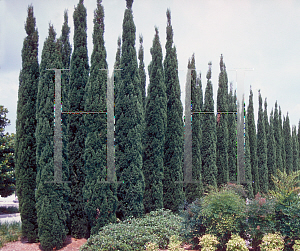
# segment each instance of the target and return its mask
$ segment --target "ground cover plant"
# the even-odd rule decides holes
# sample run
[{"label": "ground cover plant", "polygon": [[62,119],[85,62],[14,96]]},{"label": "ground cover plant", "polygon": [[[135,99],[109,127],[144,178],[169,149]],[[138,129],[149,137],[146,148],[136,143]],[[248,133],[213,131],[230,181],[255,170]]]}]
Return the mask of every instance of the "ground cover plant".
[{"label": "ground cover plant", "polygon": [[16,222],[10,223],[4,222],[6,223],[0,223],[0,248],[2,248],[5,243],[16,241],[20,239],[22,235],[21,228],[21,222]]}]

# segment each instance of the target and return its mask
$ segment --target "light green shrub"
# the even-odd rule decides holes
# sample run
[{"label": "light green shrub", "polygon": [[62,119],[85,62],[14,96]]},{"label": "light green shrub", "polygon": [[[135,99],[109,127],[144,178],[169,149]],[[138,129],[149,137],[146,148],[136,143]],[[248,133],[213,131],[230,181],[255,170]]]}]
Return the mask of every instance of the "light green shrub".
[{"label": "light green shrub", "polygon": [[146,245],[146,251],[157,251],[159,248],[158,244],[156,243],[148,242]]},{"label": "light green shrub", "polygon": [[201,245],[201,251],[215,251],[217,249],[216,245],[219,244],[219,241],[218,241],[216,236],[208,234],[205,235],[199,238],[199,245]]},{"label": "light green shrub", "polygon": [[265,234],[262,240],[262,243],[259,245],[261,249],[261,251],[283,251],[284,249],[284,242],[283,238],[280,233],[270,234],[270,233],[266,235]]},{"label": "light green shrub", "polygon": [[293,246],[293,250],[296,251],[300,251],[300,240],[295,240],[295,244]]},{"label": "light green shrub", "polygon": [[184,251],[184,249],[180,247],[181,243],[181,242],[182,241],[178,240],[178,236],[173,235],[170,237],[170,241],[168,250],[173,251]]},{"label": "light green shrub", "polygon": [[227,247],[226,251],[248,251],[248,249],[246,245],[245,240],[240,237],[239,235],[235,234],[231,236],[231,238],[226,245]]}]

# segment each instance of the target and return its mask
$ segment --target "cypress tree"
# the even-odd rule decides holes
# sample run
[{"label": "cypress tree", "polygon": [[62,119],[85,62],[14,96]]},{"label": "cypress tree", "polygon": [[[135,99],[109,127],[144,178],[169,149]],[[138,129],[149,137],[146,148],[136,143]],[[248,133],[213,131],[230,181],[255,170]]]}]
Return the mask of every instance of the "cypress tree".
[{"label": "cypress tree", "polygon": [[146,106],[146,102],[145,98],[146,98],[145,94],[146,82],[146,76],[144,62],[144,53],[143,42],[143,38],[141,34],[139,37],[139,39],[140,45],[138,54],[139,64],[139,72],[141,87],[141,91],[143,104],[143,108],[145,111]]},{"label": "cypress tree", "polygon": [[36,20],[33,14],[33,7],[31,4],[28,8],[28,14],[25,26],[25,28],[27,35],[23,42],[22,55],[22,69],[19,76],[18,103],[17,106],[16,133],[15,158],[16,191],[19,201],[19,208],[22,224],[22,235],[27,237],[29,242],[37,242],[38,238],[38,233],[37,214],[35,206],[36,202],[35,198],[36,178],[37,167],[36,166],[36,141],[35,137],[36,123],[36,100],[38,88],[39,71],[38,56],[38,31],[36,27]]},{"label": "cypress tree", "polygon": [[132,6],[132,1],[127,0],[127,8],[124,12],[122,42],[121,67],[121,81],[118,87],[116,103],[116,112],[119,116],[115,126],[116,134],[115,148],[116,154],[116,165],[117,181],[124,181],[118,187],[117,191],[119,204],[117,211],[117,217],[121,220],[129,216],[140,217],[144,214],[143,198],[145,186],[144,177],[142,170],[142,145],[141,141],[143,121],[143,111],[141,101],[140,80],[138,71],[137,56],[135,46],[135,33],[136,29],[133,21]]},{"label": "cypress tree", "polygon": [[[247,118],[247,114],[245,114],[245,181],[253,181],[251,170],[251,162],[250,147],[249,134]],[[254,198],[253,189],[253,182],[251,182],[245,184],[245,189],[249,198],[252,199]]]},{"label": "cypress tree", "polygon": [[292,146],[293,162],[293,171],[296,172],[299,170],[300,170],[299,161],[299,147],[297,135],[296,128],[296,126],[293,126],[292,129]]},{"label": "cypress tree", "polygon": [[145,146],[143,167],[143,171],[145,179],[145,189],[144,200],[145,214],[155,210],[163,208],[163,186],[162,184],[164,168],[163,164],[164,158],[164,147],[166,124],[166,107],[167,103],[166,94],[166,90],[163,73],[162,56],[162,51],[157,28],[154,29],[156,33],[153,41],[153,45],[150,51],[152,56],[152,60],[148,68],[150,82],[148,89],[146,111]]},{"label": "cypress tree", "polygon": [[[298,140],[299,152],[299,171],[300,169],[300,121],[299,119],[298,128],[298,132],[297,136]],[[300,177],[299,178],[300,180]]]},{"label": "cypress tree", "polygon": [[174,212],[178,212],[179,206],[181,206],[184,202],[185,197],[183,189],[183,183],[175,183],[175,181],[183,182],[183,160],[184,126],[182,118],[183,116],[183,109],[180,97],[181,94],[178,76],[178,64],[176,48],[173,44],[173,31],[171,23],[171,13],[169,8],[166,13],[167,17],[167,26],[166,31],[167,35],[165,49],[166,47],[166,55],[164,61],[164,70],[166,87],[167,97],[167,126],[165,138],[164,155],[164,178],[163,182],[164,200],[164,208],[172,210]]},{"label": "cypress tree", "polygon": [[259,89],[259,109],[258,113],[257,132],[257,155],[258,163],[259,183],[259,191],[262,193],[267,194],[268,190],[268,179],[267,158],[267,144],[265,130],[265,122],[264,115],[262,107],[262,99],[261,94]]},{"label": "cypress tree", "polygon": [[268,142],[268,138],[269,126],[270,126],[268,121],[267,106],[267,98],[265,98],[264,107],[264,117],[265,133],[267,142]]},{"label": "cypress tree", "polygon": [[[114,69],[117,69],[113,72],[114,76],[114,79],[113,77],[115,87],[114,88],[114,95],[115,101],[116,103],[119,99],[117,97],[117,93],[120,88],[118,86],[121,80],[121,73],[120,69],[121,59],[121,37],[118,37],[117,44],[118,46],[115,59]],[[115,125],[120,115],[120,114],[116,112],[118,112],[118,109],[115,109]]]},{"label": "cypress tree", "polygon": [[[68,15],[66,10],[64,13],[64,21],[60,38],[57,40],[61,43],[61,47],[62,67],[63,69],[69,69],[70,65],[70,61],[72,49],[69,40],[70,28],[68,25]],[[68,141],[68,131],[67,133],[68,117],[70,115],[62,113],[61,115],[62,121],[62,140],[63,144],[62,151],[63,167],[62,167],[65,172],[67,177],[69,177],[68,153],[67,145]],[[69,111],[69,99],[68,101],[69,84],[70,72],[67,70],[65,71],[61,71],[61,84],[62,96],[61,100],[62,104],[62,111],[64,112]],[[65,200],[66,204],[64,210],[68,217],[67,221],[68,231],[68,235],[72,234],[71,233],[71,219],[69,214],[70,210],[69,195]]]},{"label": "cypress tree", "polygon": [[[236,176],[237,168],[237,119],[237,115],[236,113],[232,113],[227,115],[228,117],[228,135],[229,139],[228,144],[228,166],[229,178],[229,182],[232,182],[237,180],[237,174]],[[236,89],[234,95],[233,92],[233,87],[231,82],[230,87],[230,91],[228,99],[229,101],[229,111],[233,112],[237,111],[236,98]]]},{"label": "cypress tree", "polygon": [[[62,248],[68,232],[67,225],[68,212],[64,210],[66,205],[65,198],[69,192],[69,186],[65,183],[46,183],[46,181],[54,181],[54,137],[53,108],[54,98],[55,72],[47,70],[53,68],[62,69],[62,61],[60,52],[61,44],[56,39],[56,33],[52,25],[49,25],[49,34],[43,46],[42,57],[40,68],[40,82],[39,80],[36,108],[36,116],[37,122],[36,131],[37,153],[36,151],[37,167],[37,174],[36,181],[37,187],[35,196],[36,198],[36,203],[38,227],[38,232],[39,240],[43,249],[48,250],[52,250],[56,247],[58,249]],[[64,182],[67,179],[63,171],[62,178]]]},{"label": "cypress tree", "polygon": [[[106,114],[88,114],[85,118],[85,124],[87,132],[87,136],[85,142],[85,167],[86,175],[85,184],[83,188],[83,194],[85,203],[85,211],[88,217],[90,235],[98,234],[100,228],[110,223],[116,223],[116,217],[117,198],[116,193],[116,183],[99,183],[105,181],[107,169],[106,153],[107,153],[106,145],[107,131],[106,133],[107,121]],[[85,87],[86,98],[85,101],[85,111],[102,111],[106,110],[107,76],[107,72],[100,69],[107,69],[106,54],[106,50],[104,44],[104,9],[101,4],[102,0],[97,0],[97,7],[94,13],[93,50],[91,58],[91,67],[89,79]]]},{"label": "cypress tree", "polygon": [[[198,181],[200,183],[190,183],[186,184],[185,193],[186,201],[190,204],[198,198],[202,197],[203,192],[202,175],[202,167],[201,152],[201,148],[200,150],[202,140],[201,139],[202,134],[201,131],[201,123],[200,119],[202,114],[196,113],[192,115],[192,177],[194,181]],[[200,91],[202,95],[201,81],[200,78],[198,80],[196,70],[191,70],[191,92],[192,112],[201,112],[200,101]],[[189,59],[188,65],[188,69],[195,69],[195,57],[193,53],[191,61]]]},{"label": "cypress tree", "polygon": [[255,124],[254,116],[253,101],[253,93],[250,85],[250,89],[249,102],[247,112],[248,123],[249,141],[250,148],[251,170],[253,181],[253,191],[255,196],[258,192],[260,192],[259,185],[259,174],[258,169],[257,148],[257,140]]},{"label": "cypress tree", "polygon": [[[276,148],[276,168],[283,172],[283,167],[281,145],[282,138],[281,137],[280,123],[279,118],[277,104],[277,100],[275,104],[274,118],[274,122],[273,126],[274,132],[274,136],[276,143],[275,150]],[[276,177],[277,175],[275,174],[274,176]]]},{"label": "cypress tree", "polygon": [[211,81],[211,62],[209,62],[209,68],[208,72],[206,76],[207,80],[207,85],[206,85],[204,105],[203,111],[208,113],[204,113],[203,120],[203,125],[202,136],[203,134],[202,143],[202,151],[203,161],[202,159],[203,167],[203,180],[206,187],[210,185],[217,188],[217,177],[216,154],[216,124],[214,112],[213,88]]},{"label": "cypress tree", "polygon": [[276,166],[276,143],[274,135],[274,129],[273,108],[270,115],[270,124],[268,134],[267,146],[268,150],[267,164],[268,166],[268,180],[269,186],[268,184],[269,190],[275,190],[275,185],[272,179],[272,175],[276,176],[275,175],[275,173],[277,169]]},{"label": "cypress tree", "polygon": [[[226,184],[229,180],[228,159],[228,114],[219,113],[217,114],[216,133],[217,137],[216,148],[216,163],[218,171],[217,181],[218,187],[222,184]],[[224,112],[228,111],[228,86],[226,82],[225,73],[226,75],[225,69],[225,65],[223,62],[223,57],[221,53],[220,65],[219,84],[218,88],[217,103],[217,112]]]},{"label": "cypress tree", "polygon": [[[89,234],[86,214],[84,210],[84,202],[82,190],[85,183],[84,155],[85,133],[84,114],[68,114],[68,125],[67,129],[69,132],[68,147],[70,175],[71,181],[71,194],[70,198],[71,206],[71,235],[76,238],[88,237]],[[70,85],[68,97],[70,111],[84,111],[85,105],[84,97],[85,93],[85,87],[88,80],[89,71],[87,47],[86,20],[86,9],[83,4],[83,0],[80,0],[73,14],[74,24],[74,51],[72,55],[70,67]],[[90,114],[86,114],[86,116],[90,116]]]},{"label": "cypress tree", "polygon": [[287,114],[286,118],[284,118],[283,127],[283,134],[284,142],[286,157],[286,162],[285,160],[286,166],[286,171],[288,175],[293,171],[293,155],[292,146],[293,142],[292,141],[290,125],[288,113]]},{"label": "cypress tree", "polygon": [[286,155],[284,139],[283,129],[283,125],[281,113],[281,109],[279,105],[279,126],[281,138],[281,146],[280,144],[281,150],[282,160],[283,166],[283,170],[287,171],[286,170]]}]

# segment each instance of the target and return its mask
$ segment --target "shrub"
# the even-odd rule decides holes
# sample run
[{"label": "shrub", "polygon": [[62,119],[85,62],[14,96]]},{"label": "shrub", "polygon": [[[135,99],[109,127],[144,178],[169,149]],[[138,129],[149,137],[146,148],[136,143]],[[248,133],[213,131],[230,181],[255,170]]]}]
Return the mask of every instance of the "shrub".
[{"label": "shrub", "polygon": [[89,251],[96,250],[132,250],[136,251],[141,250],[145,250],[146,246],[150,242],[154,244],[154,248],[156,243],[160,249],[166,249],[170,241],[170,237],[173,235],[179,236],[181,242],[181,239],[179,229],[182,218],[168,210],[161,209],[159,210],[150,212],[149,215],[139,219],[135,219],[130,217],[122,222],[115,224],[110,224],[102,228],[98,235],[94,235],[89,238],[85,244],[81,247],[80,251],[89,250]]},{"label": "shrub", "polygon": [[295,240],[295,244],[293,246],[293,250],[296,251],[300,251],[300,240]]},{"label": "shrub", "polygon": [[248,251],[248,249],[246,245],[245,240],[241,238],[241,237],[237,235],[233,235],[231,239],[230,239],[226,245],[227,247],[226,251]]},{"label": "shrub", "polygon": [[282,251],[284,248],[284,241],[281,235],[276,233],[277,234],[272,234],[268,233],[270,234],[265,235],[262,240],[262,243],[259,245],[261,249],[261,251]]},{"label": "shrub", "polygon": [[217,249],[216,245],[219,244],[218,239],[217,241],[217,237],[214,236],[209,234],[207,234],[201,237],[199,237],[200,244],[202,248],[201,247],[201,251],[213,251]]},{"label": "shrub", "polygon": [[159,248],[157,243],[148,242],[146,245],[146,251],[157,251]]},{"label": "shrub", "polygon": [[181,242],[182,241],[178,240],[178,236],[172,235],[174,236],[171,236],[169,245],[168,250],[173,251],[184,251],[184,249],[182,248],[180,248]]}]

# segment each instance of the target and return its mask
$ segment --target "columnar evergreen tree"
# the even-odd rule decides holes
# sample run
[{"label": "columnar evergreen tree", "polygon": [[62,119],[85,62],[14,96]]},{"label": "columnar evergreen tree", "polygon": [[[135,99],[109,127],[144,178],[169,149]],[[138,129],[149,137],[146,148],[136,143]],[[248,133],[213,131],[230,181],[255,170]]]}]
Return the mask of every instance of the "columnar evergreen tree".
[{"label": "columnar evergreen tree", "polygon": [[281,108],[279,105],[279,126],[281,138],[281,146],[280,144],[281,150],[282,160],[283,166],[283,170],[287,171],[286,170],[286,157],[285,146],[283,132],[283,125],[281,113]]},{"label": "columnar evergreen tree", "polygon": [[[119,89],[118,84],[120,83],[121,79],[121,72],[120,68],[121,60],[121,37],[118,37],[118,41],[117,42],[118,46],[115,59],[114,69],[115,69],[113,73],[114,87],[114,96],[116,102],[118,100],[117,95],[117,93]],[[121,114],[117,113],[118,109],[115,109],[115,124],[118,119],[120,115]]]},{"label": "columnar evergreen tree", "polygon": [[[281,128],[279,118],[277,104],[277,100],[275,104],[274,119],[273,127],[274,131],[274,136],[276,143],[275,150],[276,148],[276,168],[283,172],[284,168],[283,167],[282,157],[281,144],[282,140],[280,126]],[[277,176],[276,173],[274,174],[275,178]]]},{"label": "columnar evergreen tree", "polygon": [[[202,86],[201,73],[199,73],[199,77],[197,77],[196,86],[196,93],[198,94],[199,110],[200,111],[202,112],[203,110],[203,95]],[[203,118],[202,114],[198,114],[200,115],[199,117],[200,125],[199,136],[200,152],[201,162],[200,160],[201,169],[202,191],[202,195],[203,193],[203,174],[202,159],[203,159],[201,150],[202,140],[202,124]],[[197,118],[196,116],[195,119]]]},{"label": "columnar evergreen tree", "polygon": [[[247,196],[252,199],[254,198],[253,189],[253,182],[250,181],[253,181],[251,170],[251,164],[250,147],[249,134],[247,118],[247,114],[245,114],[245,179],[246,183],[244,187],[247,192]],[[251,182],[248,182],[249,181]]]},{"label": "columnar evergreen tree", "polygon": [[272,175],[276,176],[275,175],[275,173],[277,169],[276,166],[276,143],[274,135],[274,129],[273,108],[270,115],[270,124],[268,134],[267,144],[268,152],[267,162],[268,168],[268,186],[269,190],[273,190],[275,189],[275,185],[272,179]]},{"label": "columnar evergreen tree", "polygon": [[[70,175],[71,181],[71,194],[70,198],[71,206],[71,235],[76,238],[80,238],[87,237],[89,234],[86,214],[84,210],[84,202],[82,190],[85,182],[84,155],[85,133],[84,114],[68,114],[68,126],[67,130],[69,131],[68,147]],[[83,4],[83,0],[80,0],[73,14],[74,24],[74,51],[72,55],[70,67],[70,85],[68,97],[70,111],[84,111],[85,105],[84,97],[85,93],[85,87],[88,80],[89,71],[87,47],[87,36],[86,32],[87,28],[86,23],[86,9]],[[88,117],[90,114],[86,114]]]},{"label": "columnar evergreen tree", "polygon": [[[205,186],[211,185],[216,188],[217,186],[217,177],[216,154],[216,124],[214,112],[213,88],[211,81],[211,62],[209,62],[209,68],[208,72],[206,76],[207,80],[207,85],[206,85],[204,105],[203,111],[204,111],[202,131],[202,149],[201,147],[202,152],[203,174],[203,181]],[[207,114],[204,112],[208,112]]]},{"label": "columnar evergreen tree", "polygon": [[[300,167],[300,121],[299,119],[298,128],[298,132],[297,136],[298,138],[299,152],[299,169]],[[300,177],[299,178],[300,180]]]},{"label": "columnar evergreen tree", "polygon": [[253,93],[250,85],[250,89],[249,102],[247,112],[248,123],[249,141],[250,147],[251,165],[251,169],[253,181],[253,190],[255,196],[259,191],[260,193],[259,184],[259,174],[258,169],[257,148],[257,138],[255,124],[254,116],[253,99]]},{"label": "columnar evergreen tree", "polygon": [[297,135],[296,128],[296,126],[293,126],[292,129],[292,145],[293,161],[293,171],[295,172],[299,170],[300,170],[299,153],[299,147]]},{"label": "columnar evergreen tree", "polygon": [[225,69],[225,65],[223,62],[223,57],[221,53],[220,66],[219,83],[218,87],[217,104],[217,111],[222,113],[217,113],[216,133],[217,137],[216,148],[216,163],[218,171],[217,180],[218,187],[222,184],[226,184],[229,180],[228,159],[228,114],[223,113],[228,111],[228,83],[226,82],[227,78],[225,75],[226,73]]},{"label": "columnar evergreen tree", "polygon": [[25,28],[27,35],[23,42],[22,55],[22,69],[19,76],[18,103],[17,106],[16,133],[15,158],[16,191],[19,201],[19,208],[22,224],[22,235],[27,237],[29,242],[36,242],[38,237],[38,232],[37,215],[35,206],[36,202],[35,198],[36,178],[36,141],[35,137],[36,123],[36,100],[38,88],[39,71],[38,56],[38,31],[36,27],[36,20],[33,14],[33,7],[31,4],[28,8],[28,14],[25,26]]},{"label": "columnar evergreen tree", "polygon": [[119,203],[117,211],[117,218],[123,219],[129,216],[140,217],[144,214],[143,198],[145,186],[144,177],[142,170],[142,145],[141,141],[143,121],[143,110],[140,102],[141,98],[140,80],[138,71],[137,56],[135,48],[135,33],[136,29],[133,21],[132,6],[133,0],[127,0],[127,8],[124,12],[122,42],[121,67],[121,81],[118,87],[116,103],[116,114],[120,116],[116,122],[116,138],[115,142],[116,160],[116,172],[118,181],[124,181],[118,187],[117,195]]},{"label": "columnar evergreen tree", "polygon": [[144,177],[146,177],[145,182],[145,187],[144,202],[145,214],[155,210],[163,208],[163,187],[162,183],[164,170],[164,148],[166,124],[166,107],[167,103],[166,88],[164,80],[162,60],[162,51],[157,28],[154,29],[156,33],[153,41],[153,45],[150,51],[152,56],[152,60],[148,68],[150,83],[148,87],[145,122],[146,122],[145,133],[145,146],[143,168]]},{"label": "columnar evergreen tree", "polygon": [[[63,23],[61,36],[57,41],[61,43],[61,47],[62,67],[64,69],[69,69],[70,65],[71,52],[72,50],[71,45],[69,41],[70,28],[68,25],[68,15],[66,10],[64,13],[64,23]],[[61,113],[62,119],[62,139],[63,143],[62,152],[63,165],[62,167],[65,172],[67,177],[69,177],[68,153],[67,147],[68,139],[67,124],[68,126],[68,118],[69,114],[65,114]],[[69,111],[69,102],[68,98],[69,84],[70,73],[69,70],[61,71],[61,88],[62,92],[61,96],[62,106],[62,111],[64,112]],[[68,228],[68,235],[72,234],[71,233],[71,221],[70,214],[68,214],[67,224]],[[65,198],[66,204],[65,212],[70,212],[70,203],[66,203],[69,201],[69,198]]]},{"label": "columnar evergreen tree", "polygon": [[[237,114],[235,113],[231,113],[227,115],[228,117],[228,164],[229,182],[232,182],[237,180],[236,171],[237,173]],[[236,89],[234,95],[233,92],[233,87],[231,82],[230,87],[230,92],[228,96],[229,103],[228,108],[230,112],[234,112],[237,111],[236,98]]]},{"label": "columnar evergreen tree", "polygon": [[[47,70],[55,68],[62,69],[62,61],[60,52],[61,48],[61,43],[56,40],[56,33],[52,25],[49,25],[49,34],[43,46],[42,57],[40,68],[40,80],[38,86],[38,90],[36,106],[36,120],[37,118],[36,134],[37,152],[36,150],[37,170],[36,183],[37,187],[35,195],[36,199],[36,203],[39,241],[44,250],[52,250],[56,247],[57,249],[62,248],[68,232],[67,225],[67,220],[69,212],[65,211],[66,207],[66,203],[65,199],[70,192],[70,189],[67,183],[56,183],[54,179],[54,148],[53,150],[54,141],[53,134],[54,136],[53,110],[54,98],[55,72]],[[65,172],[62,172],[62,180],[66,182],[66,178]],[[55,183],[45,183],[51,181]]]},{"label": "columnar evergreen tree", "polygon": [[285,160],[286,166],[286,171],[288,175],[293,171],[293,158],[292,143],[293,145],[291,134],[290,123],[288,113],[287,114],[286,118],[284,118],[283,127],[283,138],[286,156],[286,162]]},{"label": "columnar evergreen tree", "polygon": [[139,64],[139,73],[141,85],[141,89],[143,105],[143,109],[145,109],[146,105],[146,94],[145,90],[146,86],[146,76],[144,62],[144,53],[143,42],[143,38],[141,34],[139,37],[139,39],[140,45],[138,54]]},{"label": "columnar evergreen tree", "polygon": [[264,115],[262,107],[262,99],[261,94],[259,89],[259,109],[258,113],[257,132],[257,155],[258,163],[259,183],[259,191],[262,193],[267,194],[268,190],[268,177],[267,156],[267,143],[265,131],[265,122]]},{"label": "columnar evergreen tree", "polygon": [[169,8],[166,13],[167,17],[167,26],[166,30],[167,36],[165,48],[166,48],[166,55],[164,61],[164,69],[167,97],[167,126],[165,138],[164,155],[164,178],[163,182],[164,200],[164,208],[172,210],[174,212],[178,212],[179,208],[184,202],[185,197],[183,189],[183,183],[175,183],[175,181],[183,182],[183,160],[184,126],[182,118],[183,116],[183,109],[180,97],[181,94],[178,76],[178,64],[176,48],[173,44],[173,31],[171,23],[171,13]]},{"label": "columnar evergreen tree", "polygon": [[267,107],[267,98],[265,98],[264,107],[264,120],[265,130],[266,140],[268,141],[269,124],[268,120]]},{"label": "columnar evergreen tree", "polygon": [[[186,184],[185,190],[185,194],[186,200],[189,204],[196,200],[196,198],[202,197],[203,192],[202,171],[201,148],[200,150],[202,140],[201,139],[202,134],[201,131],[201,123],[200,119],[202,114],[196,113],[192,115],[192,177],[193,181],[197,181],[199,183],[192,183]],[[197,79],[197,75],[196,70],[191,70],[191,92],[192,112],[201,112],[200,101],[200,92],[202,92],[202,88],[200,89],[199,81],[201,85],[201,80]],[[191,61],[189,59],[188,65],[188,69],[195,69],[195,57],[193,53]]]},{"label": "columnar evergreen tree", "polygon": [[[85,142],[85,167],[86,175],[85,184],[83,188],[83,197],[86,202],[85,207],[85,211],[88,217],[90,235],[98,234],[100,228],[110,223],[116,223],[116,217],[117,200],[116,191],[116,183],[99,183],[105,180],[107,174],[106,147],[107,133],[106,129],[107,125],[107,119],[106,114],[88,114],[85,118],[85,124],[87,132],[87,136]],[[102,69],[107,69],[106,54],[106,50],[104,44],[104,9],[101,4],[102,0],[97,0],[97,7],[94,13],[93,50],[91,58],[91,67],[89,79],[85,87],[86,98],[85,101],[85,111],[102,111],[106,110],[107,76],[107,72]]]}]

